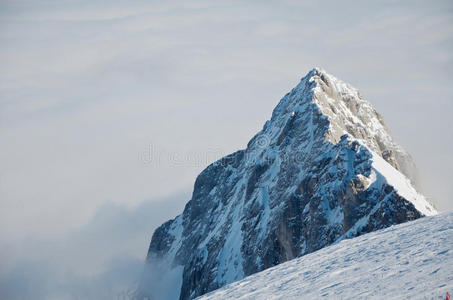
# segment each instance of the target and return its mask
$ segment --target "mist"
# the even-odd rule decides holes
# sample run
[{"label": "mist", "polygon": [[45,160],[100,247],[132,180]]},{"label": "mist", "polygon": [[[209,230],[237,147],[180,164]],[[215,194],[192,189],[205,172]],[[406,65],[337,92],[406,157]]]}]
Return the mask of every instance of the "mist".
[{"label": "mist", "polygon": [[151,201],[146,201],[133,208],[111,203],[107,203],[98,209],[90,222],[78,229],[67,233],[57,238],[45,238],[41,236],[29,236],[24,244],[10,252],[8,256],[11,261],[7,270],[3,270],[0,280],[0,298],[13,300],[18,299],[106,299],[130,299],[135,293],[144,268],[144,263],[152,233],[158,226],[170,217],[175,217],[183,208],[190,194],[186,193],[181,193],[168,198]]}]

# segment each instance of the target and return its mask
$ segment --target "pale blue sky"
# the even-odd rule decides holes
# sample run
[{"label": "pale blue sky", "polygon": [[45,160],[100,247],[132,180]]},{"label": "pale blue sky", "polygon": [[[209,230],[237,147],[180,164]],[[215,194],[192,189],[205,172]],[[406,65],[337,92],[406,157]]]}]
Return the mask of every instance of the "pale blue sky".
[{"label": "pale blue sky", "polygon": [[[453,110],[453,5],[451,1],[198,1],[4,1],[0,3],[0,155],[1,174],[0,187],[0,257],[12,261],[19,260],[18,251],[29,236],[63,239],[71,229],[78,231],[108,204],[133,209],[144,201],[154,201],[177,194],[184,195],[168,216],[174,214],[188,200],[195,177],[207,164],[224,155],[244,147],[270,116],[275,104],[314,66],[320,66],[337,77],[356,86],[384,117],[398,142],[412,154],[419,169],[425,194],[431,198],[440,210],[453,210],[453,191],[451,183]],[[143,257],[154,225],[150,226],[149,233],[129,254]],[[160,161],[148,162],[149,146],[160,155]]]}]

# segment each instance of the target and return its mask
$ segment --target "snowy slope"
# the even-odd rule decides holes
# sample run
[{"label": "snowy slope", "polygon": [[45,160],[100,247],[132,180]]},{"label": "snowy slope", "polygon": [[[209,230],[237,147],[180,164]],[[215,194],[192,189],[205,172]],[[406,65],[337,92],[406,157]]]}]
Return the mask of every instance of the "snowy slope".
[{"label": "snowy slope", "polygon": [[427,217],[371,233],[352,239],[346,240],[253,275],[197,299],[202,300],[257,299],[261,300],[280,299],[406,299],[445,299],[446,291],[453,292],[453,213],[446,213],[435,216]]}]

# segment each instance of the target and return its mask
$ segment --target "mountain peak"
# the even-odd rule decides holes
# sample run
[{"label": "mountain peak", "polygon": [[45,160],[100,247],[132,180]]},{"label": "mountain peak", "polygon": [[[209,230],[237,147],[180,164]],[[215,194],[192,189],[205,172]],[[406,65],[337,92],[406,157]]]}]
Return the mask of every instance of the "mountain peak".
[{"label": "mountain peak", "polygon": [[[146,270],[141,285],[142,294],[161,299],[191,299],[260,271],[297,257],[313,252],[337,241],[436,213],[430,203],[416,190],[412,173],[415,167],[409,154],[394,142],[382,118],[354,87],[315,67],[304,77],[299,84],[282,98],[261,131],[252,138],[246,148],[225,157],[207,167],[196,179],[192,198],[178,217],[164,224],[155,231],[149,247]],[[154,292],[169,284],[166,280],[172,280],[179,293],[163,296]]]},{"label": "mountain peak", "polygon": [[310,77],[314,75],[316,75],[320,76],[322,74],[327,74],[327,73],[323,68],[315,66],[316,67],[314,67],[303,77]]},{"label": "mountain peak", "polygon": [[385,123],[383,118],[363,96],[358,89],[328,73],[323,69],[315,67],[304,76],[296,87],[286,94],[274,110],[270,123],[285,123],[289,116],[302,115],[306,113],[311,114],[313,111],[321,115],[329,121],[323,129],[323,139],[336,144],[344,134],[351,139],[359,141],[379,155],[409,178],[415,186],[419,188],[419,182],[416,168],[411,157],[402,147],[395,143],[390,132]]}]

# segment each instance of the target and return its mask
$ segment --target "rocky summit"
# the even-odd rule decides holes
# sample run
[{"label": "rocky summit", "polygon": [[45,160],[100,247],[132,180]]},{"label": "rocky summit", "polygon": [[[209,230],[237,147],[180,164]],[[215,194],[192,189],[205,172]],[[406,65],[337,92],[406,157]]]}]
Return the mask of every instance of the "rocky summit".
[{"label": "rocky summit", "polygon": [[196,179],[192,197],[181,215],[165,223],[155,231],[150,244],[144,274],[139,287],[140,294],[153,299],[192,299],[255,273],[320,249],[338,241],[425,216],[437,214],[436,210],[416,189],[418,185],[415,166],[410,155],[395,143],[381,116],[357,89],[316,67],[308,73],[293,90],[282,98],[261,131],[252,138],[246,148],[225,157],[208,166]]}]

